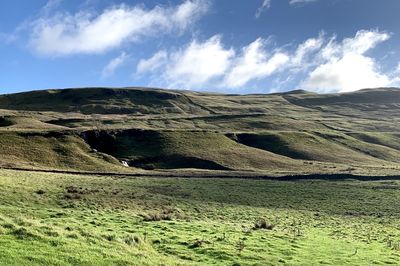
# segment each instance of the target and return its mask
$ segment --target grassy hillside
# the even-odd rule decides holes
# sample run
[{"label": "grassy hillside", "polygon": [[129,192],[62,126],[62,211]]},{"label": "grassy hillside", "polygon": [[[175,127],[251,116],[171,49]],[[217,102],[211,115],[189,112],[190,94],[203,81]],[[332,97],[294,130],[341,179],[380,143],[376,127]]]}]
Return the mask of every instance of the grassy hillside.
[{"label": "grassy hillside", "polygon": [[7,167],[29,168],[40,169],[44,168],[47,169],[73,170],[90,171],[126,171],[118,160],[106,154],[95,152],[80,138],[75,135],[64,133],[9,133],[0,133],[0,166]]},{"label": "grassy hillside", "polygon": [[301,163],[286,157],[269,152],[256,149],[243,145],[232,140],[223,134],[214,132],[177,131],[124,130],[126,131],[111,133],[105,131],[101,132],[92,131],[83,133],[89,144],[94,148],[114,156],[118,158],[122,158],[129,161],[131,165],[154,169],[155,168],[199,168],[221,170],[221,169],[242,170],[251,170],[255,169],[266,170],[284,169],[291,170],[301,165]]},{"label": "grassy hillside", "polygon": [[[102,114],[145,113],[183,113],[187,109],[196,109],[183,94],[170,91],[138,89],[120,89],[98,88],[84,88],[79,90],[73,89],[36,91],[23,93],[4,95],[0,96],[0,108],[5,109],[39,111],[72,112],[80,112],[86,114]],[[42,104],[44,100],[47,104]]]},{"label": "grassy hillside", "polygon": [[[0,141],[15,152],[3,152],[0,159],[5,164],[33,165],[45,168],[49,166],[72,169],[95,169],[104,162],[93,155],[89,146],[117,159],[128,161],[131,166],[147,169],[173,169],[192,168],[214,170],[242,170],[278,172],[329,172],[341,169],[365,169],[369,166],[395,172],[400,168],[400,150],[398,133],[400,129],[400,90],[395,88],[370,89],[351,93],[323,95],[301,91],[260,95],[231,95],[139,88],[85,88],[75,89],[37,91],[0,96],[0,134]],[[49,137],[45,133],[69,132],[70,137],[62,139],[64,145],[74,150],[76,160],[56,159],[52,162],[23,156],[28,148],[21,139],[21,132],[41,133],[41,142],[32,142],[52,158],[68,158],[58,149],[52,148],[60,139]],[[12,146],[6,133],[17,140]],[[82,138],[91,131],[97,137]],[[118,164],[114,158],[110,165]],[[80,146],[79,151],[72,147]],[[105,169],[111,169],[106,163]]]},{"label": "grassy hillside", "polygon": [[308,108],[312,108],[343,115],[367,118],[376,118],[381,115],[381,119],[391,119],[393,115],[399,115],[400,107],[400,90],[397,88],[378,88],[376,89],[366,89],[349,93],[320,95],[316,94],[303,95],[305,94],[295,95],[291,95],[285,96],[285,99],[294,104]]},{"label": "grassy hillside", "polygon": [[387,161],[392,162],[396,162],[400,161],[400,151],[386,147],[376,145],[366,142],[358,140],[344,134],[321,132],[314,133],[306,132],[268,132],[257,134],[238,134],[237,138],[240,143],[286,156],[296,159],[341,163],[355,163],[368,165],[369,164],[383,164]]},{"label": "grassy hillside", "polygon": [[299,104],[310,106],[332,105],[365,104],[369,104],[378,106],[381,105],[394,104],[392,105],[398,106],[399,102],[399,98],[400,93],[398,88],[378,88],[374,89],[366,89],[348,93],[319,95],[320,94],[307,93],[300,91],[296,93],[290,93],[286,94],[285,98],[296,98]]}]

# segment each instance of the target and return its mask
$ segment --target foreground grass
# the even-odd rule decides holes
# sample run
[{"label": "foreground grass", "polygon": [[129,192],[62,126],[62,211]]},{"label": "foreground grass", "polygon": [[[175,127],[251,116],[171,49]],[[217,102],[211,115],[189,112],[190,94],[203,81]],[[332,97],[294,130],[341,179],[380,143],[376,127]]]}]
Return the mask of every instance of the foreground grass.
[{"label": "foreground grass", "polygon": [[[202,265],[206,264],[237,265],[305,265],[320,264],[345,265],[398,264],[400,260],[400,205],[400,181],[363,182],[359,181],[299,181],[295,182],[258,180],[220,179],[184,179],[101,177],[21,172],[0,170],[0,265]],[[255,229],[255,224],[265,219],[267,229]]]}]

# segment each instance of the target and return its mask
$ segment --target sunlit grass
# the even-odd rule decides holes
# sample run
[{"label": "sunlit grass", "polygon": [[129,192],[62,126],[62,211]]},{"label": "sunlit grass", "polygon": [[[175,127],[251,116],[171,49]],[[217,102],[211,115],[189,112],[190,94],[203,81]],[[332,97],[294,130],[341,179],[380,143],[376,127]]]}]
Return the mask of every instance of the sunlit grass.
[{"label": "sunlit grass", "polygon": [[[346,265],[397,264],[400,258],[399,193],[400,181],[378,181],[372,182],[350,181],[299,181],[293,182],[265,180],[142,178],[105,177],[34,173],[0,170],[0,265],[161,265],[202,265],[207,264],[234,265],[275,265],[279,264],[302,265],[321,264]],[[272,225],[272,229],[258,229],[254,226],[261,219]]]}]

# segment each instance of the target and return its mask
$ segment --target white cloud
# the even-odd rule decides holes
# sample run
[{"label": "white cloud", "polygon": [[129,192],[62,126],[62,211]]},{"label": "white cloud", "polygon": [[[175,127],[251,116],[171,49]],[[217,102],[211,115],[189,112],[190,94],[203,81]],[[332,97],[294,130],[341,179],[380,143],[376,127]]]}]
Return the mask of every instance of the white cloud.
[{"label": "white cloud", "polygon": [[173,23],[177,25],[181,30],[186,29],[189,25],[195,21],[202,15],[207,12],[208,8],[208,1],[206,0],[186,0],[185,2],[180,5],[174,10],[168,14],[166,15],[170,15],[169,19],[172,20],[168,23]]},{"label": "white cloud", "polygon": [[251,80],[264,78],[272,74],[282,68],[283,65],[289,61],[289,57],[284,53],[280,52],[276,52],[272,55],[268,54],[265,49],[265,40],[260,38],[242,49],[242,55],[236,59],[232,67],[225,77],[223,84],[227,87],[231,87],[235,88],[240,87],[246,84]]},{"label": "white cloud", "polygon": [[375,63],[373,59],[357,54],[349,53],[339,59],[322,65],[318,67],[310,73],[308,79],[304,82],[303,87],[305,89],[321,92],[348,92],[366,88],[381,87],[388,86],[391,82],[388,76],[382,74],[377,71]]},{"label": "white cloud", "polygon": [[153,72],[155,71],[164,65],[167,61],[168,56],[167,51],[163,50],[156,53],[151,57],[147,59],[141,59],[138,64],[137,67],[137,73],[140,74],[147,72]]},{"label": "white cloud", "polygon": [[377,62],[372,58],[365,55],[365,53],[374,48],[380,43],[387,40],[390,36],[387,33],[375,31],[359,31],[354,38],[350,38],[344,39],[341,43],[337,43],[333,37],[320,52],[319,55],[320,59],[319,64],[308,76],[306,80],[301,84],[301,88],[313,91],[326,92],[335,92],[333,91],[345,92],[358,90],[363,88],[387,86],[391,84],[390,76],[380,73]]},{"label": "white cloud", "polygon": [[293,5],[298,4],[302,4],[306,3],[315,2],[319,0],[290,0],[289,3],[289,4]]},{"label": "white cloud", "polygon": [[206,12],[208,7],[207,1],[197,0],[187,0],[180,5],[175,7],[164,7],[158,6],[148,10],[141,6],[129,6],[125,5],[115,6],[105,10],[99,14],[94,14],[90,12],[80,12],[75,14],[63,13],[59,13],[51,17],[45,16],[35,20],[31,24],[32,32],[30,39],[30,45],[37,53],[47,55],[63,55],[83,53],[99,53],[116,48],[129,41],[138,41],[144,37],[159,34],[169,33],[174,30],[184,30]]},{"label": "white cloud", "polygon": [[386,86],[400,83],[398,72],[382,73],[377,61],[367,53],[391,37],[388,33],[373,30],[367,31],[360,31],[353,37],[338,41],[336,36],[327,37],[322,32],[317,38],[310,38],[297,45],[277,47],[263,38],[259,38],[241,49],[227,48],[222,43],[220,36],[215,36],[203,42],[195,40],[183,48],[177,51],[160,50],[148,59],[141,59],[137,67],[137,74],[151,73],[157,80],[159,86],[178,87],[189,89],[203,89],[210,88],[226,90],[244,88],[254,81],[268,83],[274,91],[284,90],[295,88],[319,92],[346,92],[365,88]]},{"label": "white cloud", "polygon": [[362,54],[366,52],[371,49],[376,47],[376,45],[389,39],[391,37],[388,33],[376,31],[370,31],[362,30],[357,32],[355,37],[353,38],[348,38],[344,39],[342,44],[344,53],[353,53]]},{"label": "white cloud", "polygon": [[170,63],[167,64],[165,75],[170,84],[175,85],[189,87],[197,87],[207,83],[211,80],[224,74],[230,65],[231,60],[235,53],[232,49],[226,49],[222,46],[220,36],[215,36],[202,43],[197,41],[193,41],[184,49],[170,54]]},{"label": "white cloud", "polygon": [[257,10],[255,16],[257,18],[259,18],[263,12],[271,7],[271,4],[272,0],[263,0],[262,4]]},{"label": "white cloud", "polygon": [[137,74],[152,73],[159,72],[168,87],[200,88],[212,82],[213,86],[237,88],[245,85],[251,81],[264,78],[282,69],[289,60],[289,57],[284,53],[277,50],[270,54],[265,50],[266,41],[260,38],[242,49],[238,55],[235,50],[231,48],[225,48],[221,42],[221,37],[217,35],[203,42],[193,41],[186,47],[178,51],[168,53],[162,50],[156,53],[148,59],[141,59],[137,67]]},{"label": "white cloud", "polygon": [[294,67],[300,67],[304,69],[308,67],[309,61],[307,64],[307,57],[308,57],[321,48],[324,42],[323,36],[322,34],[317,38],[312,38],[308,39],[299,45],[291,59],[291,62]]},{"label": "white cloud", "polygon": [[125,52],[122,52],[120,55],[115,58],[114,58],[103,68],[102,73],[102,78],[106,78],[112,76],[117,69],[124,64],[129,57]]}]

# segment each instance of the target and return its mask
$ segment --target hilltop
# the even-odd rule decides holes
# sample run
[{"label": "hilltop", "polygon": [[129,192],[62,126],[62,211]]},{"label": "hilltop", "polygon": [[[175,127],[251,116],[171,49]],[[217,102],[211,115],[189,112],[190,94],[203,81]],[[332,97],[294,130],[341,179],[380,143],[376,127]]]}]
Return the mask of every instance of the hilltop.
[{"label": "hilltop", "polygon": [[[254,171],[270,174],[289,173],[364,173],[397,174],[400,169],[400,123],[400,90],[396,88],[368,89],[350,93],[336,94],[318,94],[300,90],[283,93],[245,95],[204,93],[198,92],[140,88],[82,88],[78,89],[57,89],[0,95],[0,142],[3,148],[0,154],[0,165],[11,168],[16,167],[42,169],[53,169],[112,172],[123,172],[164,169],[198,169],[218,171]],[[122,160],[130,164],[129,168],[122,166]]]}]

